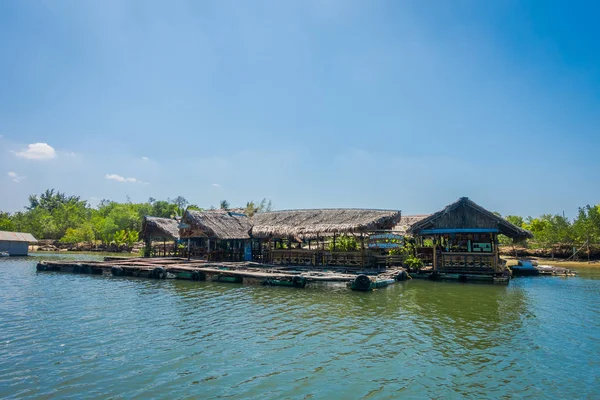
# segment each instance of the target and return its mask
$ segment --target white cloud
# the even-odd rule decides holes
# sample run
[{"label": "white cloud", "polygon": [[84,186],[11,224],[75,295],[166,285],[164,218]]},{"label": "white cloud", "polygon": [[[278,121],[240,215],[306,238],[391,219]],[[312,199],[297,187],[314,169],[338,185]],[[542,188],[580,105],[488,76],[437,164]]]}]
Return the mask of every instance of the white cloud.
[{"label": "white cloud", "polygon": [[146,161],[150,160],[149,159],[149,158],[144,156],[140,158],[143,160]]},{"label": "white cloud", "polygon": [[27,149],[20,152],[15,152],[16,156],[28,159],[39,160],[51,159],[55,157],[56,153],[55,149],[46,143],[35,143],[33,144],[29,144]]},{"label": "white cloud", "polygon": [[115,174],[106,174],[104,179],[113,180],[118,182],[127,183],[131,183],[148,184],[145,182],[141,181],[136,178],[132,177],[126,177]]},{"label": "white cloud", "polygon": [[212,185],[213,187],[217,187],[217,188],[221,187],[221,185],[216,183],[213,183]]},{"label": "white cloud", "polygon": [[12,172],[12,171],[7,174],[10,177],[14,183],[19,183],[26,178],[25,177],[17,174],[16,172]]}]

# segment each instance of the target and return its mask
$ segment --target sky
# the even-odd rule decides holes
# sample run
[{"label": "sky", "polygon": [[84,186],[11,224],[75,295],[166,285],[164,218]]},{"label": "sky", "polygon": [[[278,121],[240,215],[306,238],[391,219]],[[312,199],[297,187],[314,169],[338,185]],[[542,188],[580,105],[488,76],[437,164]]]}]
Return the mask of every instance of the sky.
[{"label": "sky", "polygon": [[102,199],[137,202],[181,196],[204,208],[226,199],[234,207],[252,200],[271,199],[276,209],[349,207],[399,209],[406,215],[435,212],[463,195],[500,214],[533,215],[562,212],[573,218],[580,206],[600,203],[600,51],[600,25],[596,24],[600,3],[576,1],[380,1],[328,0],[276,1],[119,1],[3,0],[0,9],[0,210],[15,212],[26,206],[29,195],[53,188],[96,204]]}]

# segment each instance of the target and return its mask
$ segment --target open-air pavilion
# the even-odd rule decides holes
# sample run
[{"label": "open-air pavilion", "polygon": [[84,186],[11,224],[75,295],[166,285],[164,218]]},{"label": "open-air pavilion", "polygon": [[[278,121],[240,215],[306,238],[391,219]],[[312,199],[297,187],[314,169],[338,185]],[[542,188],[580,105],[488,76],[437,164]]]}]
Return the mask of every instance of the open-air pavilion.
[{"label": "open-air pavilion", "polygon": [[259,258],[264,262],[276,264],[338,266],[375,266],[379,257],[384,257],[395,244],[399,246],[399,237],[392,232],[392,228],[398,223],[402,212],[394,210],[350,209],[301,209],[258,213],[253,218],[252,237],[260,241],[260,254],[255,254],[255,258]]}]

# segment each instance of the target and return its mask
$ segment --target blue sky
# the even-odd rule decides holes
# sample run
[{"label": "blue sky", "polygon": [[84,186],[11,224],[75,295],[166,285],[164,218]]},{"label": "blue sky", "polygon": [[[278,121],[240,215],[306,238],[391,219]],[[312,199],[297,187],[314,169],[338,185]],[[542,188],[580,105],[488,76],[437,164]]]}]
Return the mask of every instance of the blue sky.
[{"label": "blue sky", "polygon": [[81,196],[95,205],[101,199],[144,201],[181,195],[201,206],[217,205],[224,198],[234,205],[267,197],[279,208],[353,207],[402,209],[405,214],[434,212],[462,195],[503,214],[535,215],[562,212],[574,217],[578,206],[600,203],[600,134],[600,28],[596,20],[600,6],[593,2],[519,1],[454,1],[450,2],[321,0],[309,1],[47,1],[0,1],[0,192],[0,210],[15,211],[26,205],[28,195],[52,188]]}]

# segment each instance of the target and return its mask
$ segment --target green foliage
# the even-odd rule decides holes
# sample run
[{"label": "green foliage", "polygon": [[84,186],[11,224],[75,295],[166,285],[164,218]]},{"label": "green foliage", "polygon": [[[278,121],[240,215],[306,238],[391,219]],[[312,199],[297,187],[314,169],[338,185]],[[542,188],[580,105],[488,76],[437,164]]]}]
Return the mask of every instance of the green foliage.
[{"label": "green foliage", "polygon": [[164,201],[151,198],[145,203],[132,203],[128,197],[126,203],[120,203],[106,199],[101,200],[97,208],[92,208],[78,196],[69,196],[53,189],[49,189],[40,194],[29,196],[25,210],[11,214],[0,211],[0,230],[28,232],[33,234],[37,239],[53,239],[68,243],[94,242],[100,240],[106,245],[114,243],[120,246],[125,245],[132,247],[139,238],[143,216],[154,216],[166,218],[177,216],[182,216],[186,208],[192,210],[203,210],[196,205],[192,205],[182,196]]},{"label": "green foliage", "polygon": [[66,243],[83,243],[81,242],[93,243],[95,239],[95,234],[92,227],[91,223],[87,223],[78,228],[67,228],[65,235],[60,239],[61,242]]},{"label": "green foliage", "polygon": [[127,232],[126,243],[129,248],[133,247],[133,246],[139,239],[139,232],[137,231],[133,231],[133,230]]},{"label": "green foliage", "polygon": [[229,210],[230,208],[230,203],[226,200],[222,200],[220,203],[220,209],[223,210]]},{"label": "green foliage", "polygon": [[103,217],[99,213],[91,218],[91,225],[93,230],[96,237],[101,240],[104,244],[108,244],[112,242],[113,237],[114,233],[118,230],[118,227],[111,217]]},{"label": "green foliage", "polygon": [[523,218],[519,216],[509,215],[505,218],[508,222],[509,222],[518,227],[523,227],[524,223],[524,222]]},{"label": "green foliage", "polygon": [[126,244],[127,243],[128,235],[127,231],[123,230],[119,230],[114,233],[113,238],[114,243],[118,246],[121,246]]},{"label": "green foliage", "polygon": [[2,212],[0,212],[0,231],[15,231],[16,227],[14,223],[11,218],[10,214]]},{"label": "green foliage", "polygon": [[264,198],[258,203],[252,201],[247,202],[245,209],[245,214],[251,217],[255,214],[265,212],[272,211],[273,207],[271,200],[266,200],[268,199]]},{"label": "green foliage", "polygon": [[573,225],[573,236],[580,242],[584,242],[588,241],[592,243],[598,243],[600,240],[600,205],[594,206],[588,205],[579,209],[578,216]]},{"label": "green foliage", "polygon": [[[336,238],[336,242],[335,249],[337,251],[353,251],[358,250],[359,246],[358,242],[354,236],[347,235],[343,235]],[[328,250],[333,251],[333,239],[328,244]]]},{"label": "green foliage", "polygon": [[189,203],[183,196],[179,196],[174,199],[168,199],[170,203],[174,204],[176,206],[180,209],[182,209],[184,210]]},{"label": "green foliage", "polygon": [[418,270],[423,267],[424,263],[421,259],[413,255],[410,255],[404,262],[404,264],[412,270]]}]

